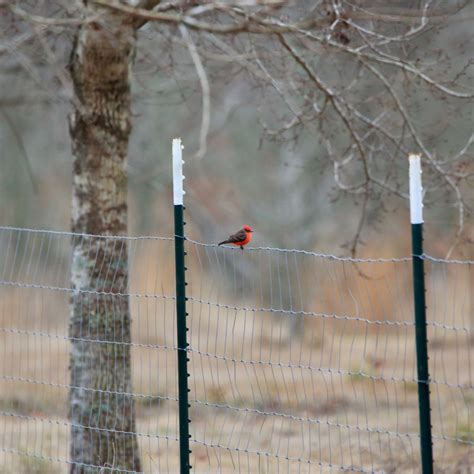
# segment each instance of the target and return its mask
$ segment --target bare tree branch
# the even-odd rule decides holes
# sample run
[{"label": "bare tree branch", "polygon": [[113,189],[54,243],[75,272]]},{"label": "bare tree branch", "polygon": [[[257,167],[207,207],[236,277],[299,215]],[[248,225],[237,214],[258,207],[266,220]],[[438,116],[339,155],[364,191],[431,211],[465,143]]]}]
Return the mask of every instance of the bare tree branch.
[{"label": "bare tree branch", "polygon": [[181,24],[179,27],[183,38],[186,42],[189,52],[195,66],[201,86],[202,92],[202,114],[200,136],[200,145],[198,151],[195,156],[199,159],[203,158],[207,150],[207,138],[210,126],[210,88],[205,69],[203,65],[199,54],[190,34],[185,26]]}]

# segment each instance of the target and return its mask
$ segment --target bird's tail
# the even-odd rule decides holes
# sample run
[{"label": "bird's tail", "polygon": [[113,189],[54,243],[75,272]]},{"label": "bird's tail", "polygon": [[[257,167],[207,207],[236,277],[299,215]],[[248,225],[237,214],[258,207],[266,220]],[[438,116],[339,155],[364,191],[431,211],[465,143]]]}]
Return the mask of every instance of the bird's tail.
[{"label": "bird's tail", "polygon": [[217,245],[219,246],[232,242],[229,240],[225,240],[221,242]]}]

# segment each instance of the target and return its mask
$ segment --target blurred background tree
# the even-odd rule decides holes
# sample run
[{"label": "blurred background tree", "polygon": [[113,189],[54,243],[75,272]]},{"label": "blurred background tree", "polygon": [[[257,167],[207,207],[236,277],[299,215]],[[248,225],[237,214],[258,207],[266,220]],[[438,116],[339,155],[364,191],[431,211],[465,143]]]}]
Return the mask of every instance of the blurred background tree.
[{"label": "blurred background tree", "polygon": [[[258,225],[261,243],[310,247],[316,244],[337,251],[344,242],[352,247],[360,221],[368,234],[375,223],[395,209],[406,208],[406,151],[418,151],[423,154],[427,202],[433,204],[429,221],[454,238],[463,215],[466,223],[473,203],[470,188],[472,157],[472,35],[470,25],[474,12],[472,2],[397,2],[389,7],[382,2],[264,2],[259,1],[198,5],[199,2],[162,2],[148,15],[154,17],[139,29],[132,78],[133,127],[130,139],[128,174],[130,182],[131,231],[167,233],[171,230],[164,192],[170,192],[169,143],[172,136],[183,135],[188,161],[190,217],[197,237],[214,241],[217,229],[229,232],[244,218]],[[4,223],[68,228],[71,158],[66,118],[73,88],[66,68],[74,35],[85,12],[58,2],[22,3],[3,7],[2,74],[2,109],[16,128],[16,135],[4,119],[1,131],[5,161],[11,172],[3,173]],[[188,45],[193,44],[209,89],[208,106],[203,107],[202,85]],[[305,62],[334,96],[321,89],[279,37]],[[224,33],[204,30],[207,21],[239,31]],[[28,165],[40,190],[34,200]],[[51,193],[65,197],[50,207]],[[50,119],[40,127],[34,126],[43,115]],[[134,10],[134,16],[139,20],[148,13]],[[178,25],[180,17],[188,31],[183,34]],[[339,231],[339,222],[344,222],[344,236]],[[465,227],[463,236],[469,237],[471,230]],[[360,149],[351,132],[360,138]],[[274,232],[284,224],[286,232]],[[361,210],[368,195],[364,217]]]}]

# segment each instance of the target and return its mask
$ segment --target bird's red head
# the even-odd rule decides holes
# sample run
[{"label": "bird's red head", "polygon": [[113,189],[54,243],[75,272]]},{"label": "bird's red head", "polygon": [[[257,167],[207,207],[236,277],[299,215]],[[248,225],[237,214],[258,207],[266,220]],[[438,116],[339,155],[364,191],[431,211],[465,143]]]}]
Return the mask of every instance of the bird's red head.
[{"label": "bird's red head", "polygon": [[246,225],[244,225],[243,228],[247,233],[252,233],[253,231],[253,230],[250,226]]}]

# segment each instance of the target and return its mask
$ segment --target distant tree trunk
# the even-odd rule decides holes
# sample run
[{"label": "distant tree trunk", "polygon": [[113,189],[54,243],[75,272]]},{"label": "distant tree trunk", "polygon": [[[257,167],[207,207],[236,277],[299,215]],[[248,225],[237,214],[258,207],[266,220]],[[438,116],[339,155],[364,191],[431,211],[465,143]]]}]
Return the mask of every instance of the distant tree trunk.
[{"label": "distant tree trunk", "polygon": [[[130,315],[129,298],[122,293],[128,293],[128,259],[126,242],[93,237],[73,238],[72,288],[70,331],[71,343],[70,369],[71,373],[70,406],[70,417],[72,428],[70,447],[71,473],[100,472],[99,466],[134,471],[141,471],[135,428],[134,399],[127,394],[132,392],[131,380]],[[126,165],[128,141],[130,132],[130,72],[136,38],[134,28],[120,16],[101,9],[97,22],[83,25],[77,35],[71,58],[70,69],[74,85],[74,104],[70,119],[70,132],[74,156],[73,179],[72,228],[74,232],[101,235],[124,235],[127,230],[127,184]]]}]

